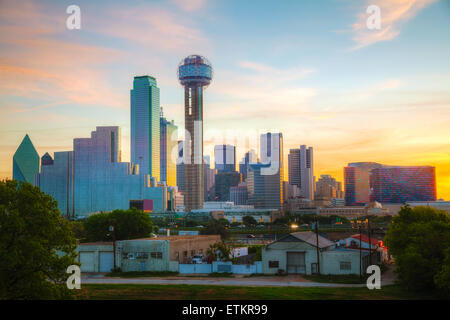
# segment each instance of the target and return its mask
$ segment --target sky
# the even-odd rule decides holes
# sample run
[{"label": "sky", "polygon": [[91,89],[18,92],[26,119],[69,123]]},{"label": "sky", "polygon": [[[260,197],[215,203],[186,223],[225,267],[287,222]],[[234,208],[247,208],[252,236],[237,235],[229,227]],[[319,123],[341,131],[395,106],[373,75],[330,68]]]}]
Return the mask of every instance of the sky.
[{"label": "sky", "polygon": [[[314,148],[315,177],[328,173],[342,181],[344,168],[349,162],[372,161],[390,165],[431,165],[436,167],[438,198],[450,200],[450,1],[445,0],[265,1],[233,0],[213,1],[198,0],[138,1],[36,1],[0,0],[0,179],[12,177],[12,156],[27,132],[41,157],[46,152],[71,150],[75,137],[89,137],[96,126],[117,125],[122,129],[122,161],[130,161],[130,91],[134,76],[149,74],[157,79],[165,117],[184,129],[183,91],[176,77],[177,65],[186,55],[199,54],[208,58],[214,69],[213,79],[204,96],[205,155],[212,155],[215,143],[236,143],[238,161],[248,149],[251,139],[266,131],[283,132],[285,166],[289,149],[305,144]],[[77,4],[81,12],[81,30],[66,28],[67,6]],[[380,7],[381,29],[369,30],[365,22],[372,14],[365,12],[370,4]]]}]

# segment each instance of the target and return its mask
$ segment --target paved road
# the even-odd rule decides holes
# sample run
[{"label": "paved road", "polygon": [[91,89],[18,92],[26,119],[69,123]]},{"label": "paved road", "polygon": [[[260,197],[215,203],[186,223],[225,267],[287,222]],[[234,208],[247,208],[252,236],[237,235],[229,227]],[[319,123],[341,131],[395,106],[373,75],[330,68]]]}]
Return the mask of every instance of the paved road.
[{"label": "paved road", "polygon": [[209,285],[232,286],[271,286],[282,287],[286,286],[295,287],[365,287],[365,284],[338,284],[324,283],[310,282],[288,281],[281,281],[237,279],[185,279],[187,278],[179,279],[153,278],[121,278],[93,277],[82,277],[81,283],[88,284],[158,284],[162,285],[175,284],[198,285]]},{"label": "paved road", "polygon": [[[297,287],[365,287],[367,284],[347,284],[325,283],[312,282],[298,275],[290,275],[282,277],[270,276],[265,276],[248,278],[243,276],[234,278],[216,278],[202,277],[193,275],[189,277],[176,276],[168,277],[153,277],[131,278],[127,278],[105,277],[104,274],[82,274],[81,283],[90,284],[157,284],[162,285],[175,284],[198,285],[240,286],[256,286]],[[394,284],[395,276],[392,271],[391,265],[381,278],[381,286]]]}]

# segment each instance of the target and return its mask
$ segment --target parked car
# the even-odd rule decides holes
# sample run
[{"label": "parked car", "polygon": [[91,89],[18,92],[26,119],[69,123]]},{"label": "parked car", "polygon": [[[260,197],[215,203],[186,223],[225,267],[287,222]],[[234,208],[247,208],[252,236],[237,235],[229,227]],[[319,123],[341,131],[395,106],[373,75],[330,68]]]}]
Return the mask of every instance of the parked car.
[{"label": "parked car", "polygon": [[252,234],[248,234],[247,237],[248,238],[255,238],[256,236]]},{"label": "parked car", "polygon": [[195,264],[203,264],[204,262],[204,256],[202,255],[194,255],[192,258],[192,263]]}]

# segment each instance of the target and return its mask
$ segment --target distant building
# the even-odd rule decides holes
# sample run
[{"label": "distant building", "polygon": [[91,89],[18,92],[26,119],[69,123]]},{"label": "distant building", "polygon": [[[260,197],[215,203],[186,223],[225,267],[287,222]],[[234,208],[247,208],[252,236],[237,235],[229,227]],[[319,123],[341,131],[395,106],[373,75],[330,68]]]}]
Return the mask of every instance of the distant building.
[{"label": "distant building", "polygon": [[298,186],[300,188],[301,196],[308,199],[313,200],[314,198],[314,178],[313,155],[313,148],[301,145],[299,149],[291,149],[288,156],[289,176],[289,184]]},{"label": "distant building", "polygon": [[347,206],[352,206],[354,205],[359,206],[364,205],[370,202],[370,174],[373,169],[380,168],[384,165],[378,163],[372,162],[357,162],[355,163],[349,163],[347,167],[344,168],[344,178],[345,198],[345,202]]},{"label": "distant building", "polygon": [[248,199],[248,204],[252,205],[256,208],[273,209],[282,209],[283,203],[282,183],[280,180],[279,174],[269,175],[265,175],[261,173],[263,169],[270,167],[270,164],[264,164],[260,163],[258,164],[250,164],[249,167],[247,179]]},{"label": "distant building", "polygon": [[177,186],[180,191],[184,191],[185,189],[185,171],[184,156],[183,149],[184,141],[178,141],[178,155],[176,167],[176,172]]},{"label": "distant building", "polygon": [[130,92],[131,112],[131,162],[135,164],[139,164],[139,168],[140,174],[149,175],[156,178],[158,182],[161,181],[160,168],[160,91],[157,85],[155,78],[150,76],[135,76],[133,83],[133,88]]},{"label": "distant building", "polygon": [[405,203],[412,207],[421,206],[436,208],[436,209],[443,210],[449,213],[450,213],[450,201],[447,201],[440,200],[436,201],[408,201]]},{"label": "distant building", "polygon": [[342,184],[332,177],[333,176],[327,175],[321,175],[319,179],[316,183],[316,188],[315,197],[322,197],[326,199],[330,200],[333,198],[343,198]]},{"label": "distant building", "polygon": [[74,151],[56,152],[53,164],[43,165],[39,177],[39,186],[42,191],[52,196],[58,203],[59,210],[64,214],[72,218],[77,218],[98,212],[106,212],[118,209],[129,209],[129,200],[136,200],[149,199],[153,200],[154,212],[165,212],[168,208],[168,204],[173,203],[172,194],[169,187],[156,184],[156,178],[139,173],[139,168],[130,163],[120,161],[121,147],[120,131],[119,127],[114,126],[110,127],[98,127],[92,132],[90,138],[74,138]]},{"label": "distant building", "polygon": [[436,186],[435,167],[427,166],[384,166],[381,168],[376,168],[371,171],[370,181],[371,189],[370,201],[376,201],[382,203],[404,203],[408,201],[436,201]]},{"label": "distant building", "polygon": [[174,160],[172,154],[174,150],[177,150],[178,144],[176,138],[177,127],[173,121],[168,121],[161,114],[160,123],[160,128],[161,132],[160,137],[160,167],[161,181],[165,181],[168,186],[177,186],[177,177],[176,156]]},{"label": "distant building", "polygon": [[215,198],[215,176],[216,170],[210,168],[210,157],[208,156],[204,156],[204,197],[205,201],[213,201]]},{"label": "distant building", "polygon": [[215,178],[215,201],[230,201],[230,188],[238,185],[242,181],[241,176],[237,171],[232,172],[223,171],[216,173]]},{"label": "distant building", "polygon": [[39,156],[30,139],[27,133],[18,148],[15,153],[13,157],[13,179],[19,181],[28,182],[35,185],[35,178],[39,171]]},{"label": "distant building", "polygon": [[248,193],[247,186],[245,183],[241,183],[237,186],[234,186],[230,187],[230,201],[234,203],[236,205],[247,205],[248,197]]},{"label": "distant building", "polygon": [[216,145],[214,148],[215,165],[215,169],[219,172],[232,172],[236,171],[236,150],[235,146],[229,145]]},{"label": "distant building", "polygon": [[249,150],[242,159],[239,165],[239,171],[243,177],[243,181],[245,181],[247,178],[247,173],[249,164],[253,164],[258,162],[257,156],[254,150]]}]

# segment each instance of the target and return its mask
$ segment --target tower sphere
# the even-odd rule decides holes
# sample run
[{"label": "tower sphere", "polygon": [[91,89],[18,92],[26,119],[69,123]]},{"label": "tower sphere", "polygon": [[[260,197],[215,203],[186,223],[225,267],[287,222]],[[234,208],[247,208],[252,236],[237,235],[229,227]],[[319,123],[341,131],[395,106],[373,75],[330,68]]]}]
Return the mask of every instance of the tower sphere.
[{"label": "tower sphere", "polygon": [[212,67],[210,63],[205,57],[198,55],[190,55],[181,61],[178,67],[178,78],[180,82],[183,86],[188,85],[208,86],[212,78],[213,72]]}]

